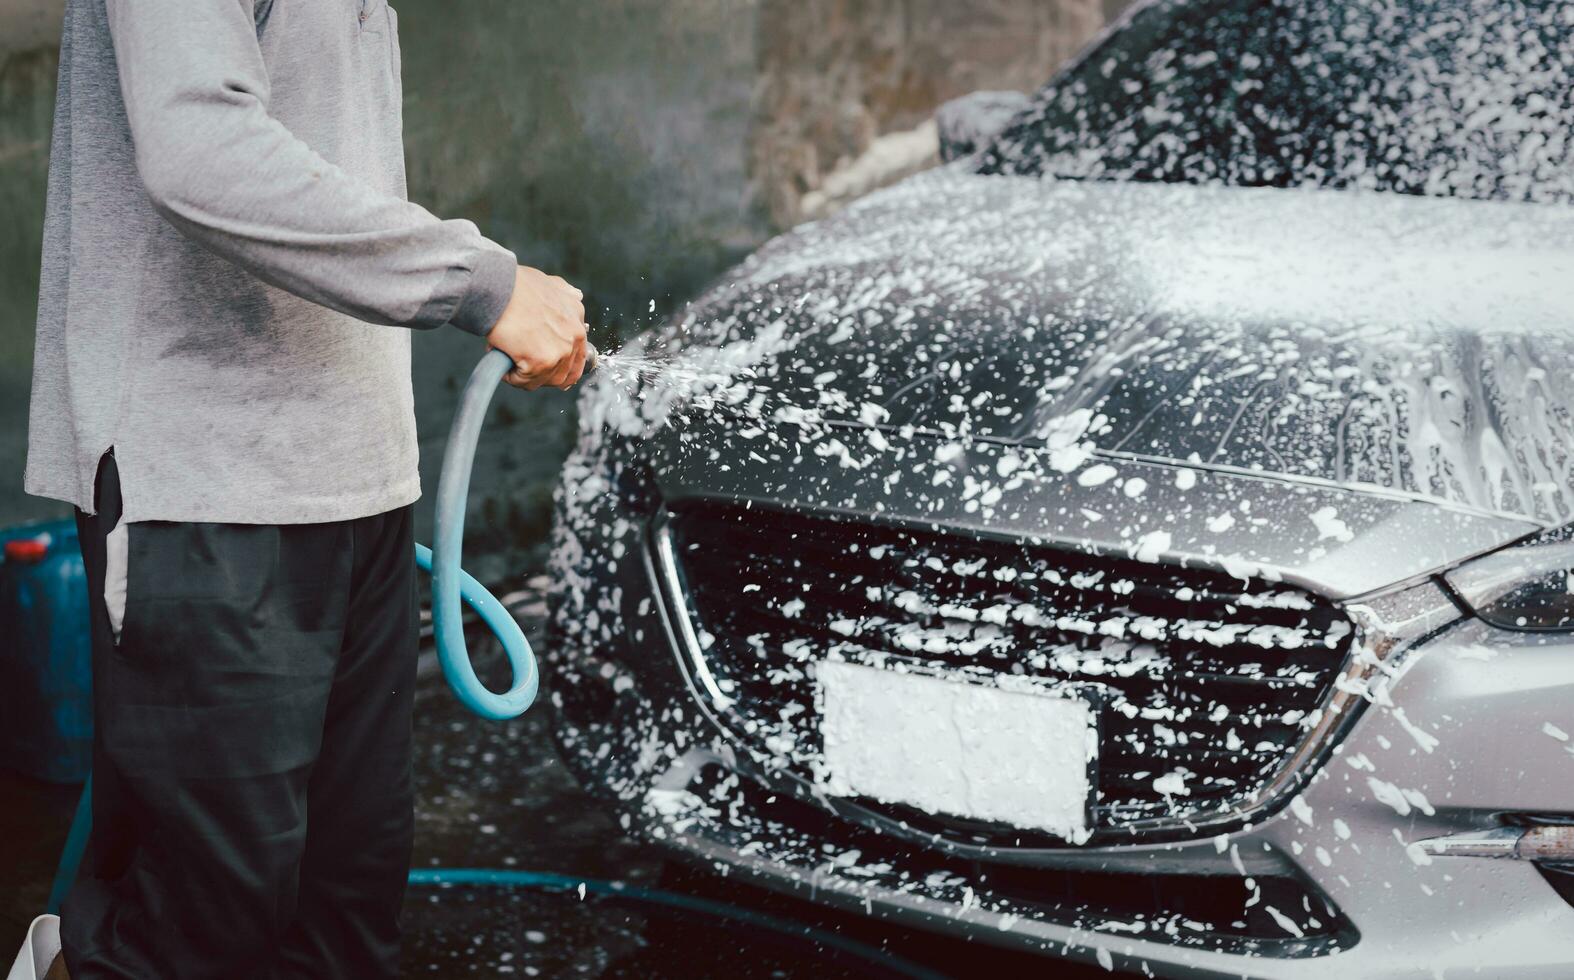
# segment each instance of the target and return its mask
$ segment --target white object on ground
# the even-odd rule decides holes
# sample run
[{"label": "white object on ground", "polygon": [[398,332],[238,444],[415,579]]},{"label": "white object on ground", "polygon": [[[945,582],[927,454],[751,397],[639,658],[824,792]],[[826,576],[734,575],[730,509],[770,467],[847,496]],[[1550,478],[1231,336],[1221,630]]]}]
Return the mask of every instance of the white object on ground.
[{"label": "white object on ground", "polygon": [[29,927],[22,946],[7,976],[7,980],[42,980],[61,949],[58,916],[46,914],[35,918]]},{"label": "white object on ground", "polygon": [[1087,839],[1090,767],[1097,746],[1091,705],[1079,698],[1005,689],[836,661],[820,661],[816,666],[826,791],[836,796],[864,795],[884,802],[909,804],[928,812],[999,821],[1018,827],[1040,829],[1077,842]]}]

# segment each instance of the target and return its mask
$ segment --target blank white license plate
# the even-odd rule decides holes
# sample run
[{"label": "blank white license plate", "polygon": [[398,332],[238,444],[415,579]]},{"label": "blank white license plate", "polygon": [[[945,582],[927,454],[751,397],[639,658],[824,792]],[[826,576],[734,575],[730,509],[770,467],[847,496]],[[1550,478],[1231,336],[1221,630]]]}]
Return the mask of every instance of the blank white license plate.
[{"label": "blank white license plate", "polygon": [[1093,706],[1084,699],[1047,693],[1003,690],[972,683],[834,661],[821,661],[815,665],[823,744],[822,788],[831,795],[871,797],[882,802],[911,805],[927,812],[1002,822],[1016,827],[1038,829],[1078,842],[1086,836],[1097,739]]}]

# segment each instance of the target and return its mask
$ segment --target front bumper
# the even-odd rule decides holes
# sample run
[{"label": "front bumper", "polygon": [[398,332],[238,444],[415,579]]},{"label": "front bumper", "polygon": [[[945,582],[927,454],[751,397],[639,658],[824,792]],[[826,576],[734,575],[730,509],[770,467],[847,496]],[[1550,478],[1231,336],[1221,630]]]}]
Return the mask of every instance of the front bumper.
[{"label": "front bumper", "polygon": [[[1402,641],[1338,742],[1299,791],[1235,830],[1167,843],[1070,849],[1022,863],[1005,854],[987,863],[872,835],[835,815],[834,801],[792,798],[705,717],[675,652],[682,647],[655,583],[647,521],[639,520],[617,472],[579,487],[588,508],[559,541],[560,576],[567,585],[558,610],[554,697],[564,757],[582,781],[616,807],[626,828],[697,859],[829,905],[1009,946],[1174,977],[1322,977],[1335,968],[1360,977],[1429,977],[1469,972],[1495,976],[1566,978],[1574,967],[1574,910],[1532,862],[1432,855],[1420,842],[1498,827],[1517,815],[1574,815],[1574,709],[1574,646],[1494,629],[1424,598],[1437,588],[1423,581],[1408,591],[1420,612],[1394,632]],[[1210,931],[1185,914],[1163,914],[1166,897],[1186,891],[1239,895],[1243,930]],[[1147,903],[1088,897],[1151,882]],[[1406,616],[1377,602],[1366,614]]]}]

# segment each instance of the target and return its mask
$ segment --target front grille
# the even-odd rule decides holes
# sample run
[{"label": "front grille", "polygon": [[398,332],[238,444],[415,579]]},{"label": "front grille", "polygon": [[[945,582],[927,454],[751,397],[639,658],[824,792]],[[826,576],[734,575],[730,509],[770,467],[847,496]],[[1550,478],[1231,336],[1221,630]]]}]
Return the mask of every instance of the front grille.
[{"label": "front grille", "polygon": [[[1048,687],[1072,686],[1098,703],[1100,729],[1093,825],[1096,834],[1158,823],[1178,826],[1236,810],[1258,797],[1315,725],[1353,640],[1351,622],[1327,600],[1294,587],[1216,572],[821,516],[706,504],[670,514],[671,544],[707,680],[725,697],[716,717],[767,763],[812,781],[820,751],[811,664],[829,657],[928,671],[1023,675]],[[1023,831],[862,801],[915,829],[980,843],[1030,844]]]}]

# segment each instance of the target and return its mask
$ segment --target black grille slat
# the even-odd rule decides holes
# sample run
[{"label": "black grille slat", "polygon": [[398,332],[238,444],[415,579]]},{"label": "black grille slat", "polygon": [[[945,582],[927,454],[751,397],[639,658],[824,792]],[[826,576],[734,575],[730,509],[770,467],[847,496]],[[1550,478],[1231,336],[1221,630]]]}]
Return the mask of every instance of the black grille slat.
[{"label": "black grille slat", "polygon": [[[692,616],[707,641],[706,664],[737,700],[728,723],[750,720],[756,739],[790,737],[790,764],[805,775],[818,740],[808,663],[834,653],[856,659],[907,662],[920,669],[1023,674],[1049,684],[1074,683],[1102,692],[1098,815],[1106,830],[1137,819],[1216,812],[1239,806],[1276,773],[1305,736],[1304,724],[1324,701],[1353,641],[1353,627],[1340,611],[1323,598],[1277,583],[1237,580],[1221,573],[918,530],[720,505],[705,505],[676,512],[671,523]],[[1174,771],[1186,776],[1184,798],[1167,798],[1152,782]],[[770,673],[795,667],[791,680],[772,684]],[[785,724],[779,713],[796,711]]]},{"label": "black grille slat", "polygon": [[[1021,642],[1030,634],[1036,637],[1035,647],[1073,646],[1088,641],[1110,641],[1138,647],[1164,646],[1192,651],[1191,658],[1207,658],[1229,667],[1232,656],[1242,663],[1256,663],[1270,671],[1300,664],[1310,672],[1320,670],[1329,650],[1342,650],[1342,646],[1313,646],[1311,641],[1300,647],[1277,648],[1248,641],[1213,643],[1191,636],[1179,635],[1184,628],[1169,624],[1176,632],[1160,631],[1157,635],[1138,633],[1131,628],[1118,637],[1098,632],[1084,633],[1056,626],[1046,612],[1041,626],[1014,620],[1003,623],[948,618],[924,611],[909,614],[899,608],[882,606],[873,612],[870,603],[859,596],[849,596],[858,604],[825,610],[824,590],[795,593],[790,598],[814,599],[823,611],[815,617],[828,622],[846,618],[866,629],[922,627],[934,629],[971,626],[979,631],[991,626],[1001,638],[998,643]],[[785,625],[790,618],[769,610],[756,608],[724,609],[722,616],[746,615],[776,628]],[[1229,626],[1220,620],[1200,623],[1205,628]],[[701,587],[692,591],[697,597],[705,597],[712,591]],[[1122,617],[1106,612],[1105,619],[1126,618],[1135,622],[1137,616]],[[1194,616],[1191,626],[1200,625]]]},{"label": "black grille slat", "polygon": [[[1185,649],[1184,658],[1168,657],[1189,662],[1188,672],[1203,676],[1222,672],[1233,680],[1250,680],[1254,677],[1233,672],[1253,663],[1261,668],[1257,678],[1269,686],[1288,686],[1295,679],[1284,675],[1289,672],[1319,673],[1322,665],[1306,657],[1293,658],[1295,651],[1281,651],[1278,664],[1271,661],[1274,651],[1250,646],[1236,664],[1231,662],[1226,648],[1175,640],[1167,645],[1171,650]],[[1071,632],[1048,628],[1037,630],[1040,638],[1036,643],[1028,640],[1026,635],[1034,631],[1027,627],[1019,626],[1008,630],[1003,628],[998,639],[989,642],[989,648],[1009,652],[1015,647],[1039,649],[1076,646],[1079,640],[1091,639]],[[784,616],[768,610],[745,608],[731,608],[718,613],[722,622],[746,621],[734,631],[746,635],[752,632],[799,628],[810,620]],[[893,634],[905,628],[916,626],[939,630],[942,624],[916,617],[910,623],[897,623],[888,615],[815,616],[821,625],[843,618],[853,621],[862,633]],[[1321,678],[1314,677],[1299,685],[1321,691]],[[1144,639],[1131,645],[1135,648],[1156,647],[1156,642]],[[946,621],[959,628],[966,624]],[[696,590],[694,594],[704,596],[704,591]],[[1319,651],[1325,658],[1328,650]]]},{"label": "black grille slat", "polygon": [[[731,553],[739,559],[756,563],[762,561],[781,567],[811,567],[819,571],[842,569],[849,577],[859,571],[880,573],[874,584],[889,583],[893,569],[900,569],[904,563],[921,565],[927,557],[940,557],[939,549],[929,548],[916,552],[900,552],[896,545],[885,545],[881,559],[870,559],[868,547],[850,554],[842,543],[822,541],[802,534],[781,534],[729,527],[727,538],[705,542],[704,550],[720,559]],[[1203,618],[1197,611],[1206,608],[1240,608],[1244,597],[1258,601],[1275,593],[1306,605],[1302,609],[1252,608],[1254,623],[1292,625],[1317,606],[1302,593],[1281,587],[1250,593],[1213,591],[1177,576],[1169,576],[1177,587],[1192,589],[1193,597],[1185,601],[1192,620]],[[1133,591],[1118,598],[1121,605],[1134,606],[1144,602],[1173,608],[1176,602],[1173,592],[1152,581],[1152,574],[1139,581],[1120,575],[1102,575],[1087,591],[1108,593],[1111,582],[1132,581]],[[1021,584],[1021,577],[1011,581],[992,581],[992,588],[1017,592],[1021,599],[1033,593]],[[837,526],[866,529],[867,525],[826,521]],[[969,560],[965,556],[941,562],[947,565]],[[795,552],[790,559],[779,553],[785,548]],[[964,541],[966,547],[979,548],[979,542]],[[1240,619],[1216,615],[1220,619]]]},{"label": "black grille slat", "polygon": [[[1191,683],[1242,689],[1247,697],[1260,689],[1306,693],[1308,706],[1321,700],[1325,687],[1316,665],[1303,663],[1278,665],[1275,669],[1249,673],[1231,672],[1228,663],[1219,658],[1176,658],[1170,656],[1146,669],[1121,677],[1122,684],[1127,687],[1168,686]],[[721,622],[733,627],[726,630],[733,636],[752,636],[759,633],[806,628],[813,620],[796,620],[760,610],[734,609],[722,614]],[[863,619],[861,637],[883,637],[892,641],[889,650],[900,650],[899,637],[893,635],[897,625]],[[984,655],[1005,660],[1016,654],[1014,637],[1008,636],[998,642],[991,642],[969,662]],[[1070,645],[1070,639],[1057,639],[1047,645]],[[1193,661],[1186,667],[1173,667],[1174,661]]]}]

